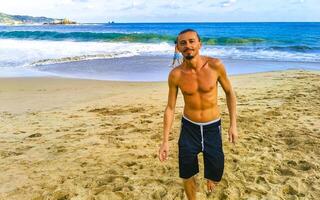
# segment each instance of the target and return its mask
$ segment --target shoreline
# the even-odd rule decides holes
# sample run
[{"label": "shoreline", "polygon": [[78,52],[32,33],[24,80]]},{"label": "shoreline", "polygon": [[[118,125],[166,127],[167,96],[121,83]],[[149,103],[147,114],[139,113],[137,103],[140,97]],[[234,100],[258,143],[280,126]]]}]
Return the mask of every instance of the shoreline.
[{"label": "shoreline", "polygon": [[[99,81],[106,82],[125,83],[166,83],[167,81],[168,80],[154,81],[141,81],[121,80],[116,80],[98,79],[88,78],[74,77],[70,77],[55,75],[44,75],[42,76],[20,76],[4,77],[0,77],[0,82],[1,80],[20,79],[59,79],[64,80],[62,79],[68,80],[68,79],[72,80],[87,81]],[[287,72],[293,72],[304,71],[314,73],[320,73],[320,69],[310,69],[296,68],[292,68],[290,69],[283,69],[267,71],[254,72],[250,72],[241,74],[228,74],[229,77],[237,77],[253,75],[258,74],[264,74],[273,73],[280,72],[278,73]]]},{"label": "shoreline", "polygon": [[[162,56],[148,55],[142,56],[138,56],[105,59],[94,59],[62,63],[38,65],[15,69],[6,68],[2,69],[3,74],[0,78],[9,77],[45,77],[49,76],[65,78],[87,79],[94,80],[125,81],[153,82],[162,81],[167,81],[167,77],[171,69],[170,65],[172,61],[170,56],[160,55]],[[229,75],[249,74],[287,70],[312,70],[320,71],[320,63],[306,62],[288,62],[270,61],[252,60],[230,59],[221,58]],[[21,74],[27,74],[24,76]]]}]

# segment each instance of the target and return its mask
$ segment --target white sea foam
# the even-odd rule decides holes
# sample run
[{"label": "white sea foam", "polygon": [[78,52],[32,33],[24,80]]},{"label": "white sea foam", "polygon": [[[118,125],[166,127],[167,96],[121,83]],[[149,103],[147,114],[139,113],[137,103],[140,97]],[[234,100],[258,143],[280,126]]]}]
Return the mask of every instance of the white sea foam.
[{"label": "white sea foam", "polygon": [[75,61],[80,60],[85,60],[99,58],[105,58],[126,57],[144,54],[161,54],[172,51],[172,46],[166,43],[152,44],[141,43],[113,42],[84,42],[62,41],[51,41],[17,40],[4,39],[0,41],[0,67],[11,67],[30,66],[40,64],[44,64]]},{"label": "white sea foam", "polygon": [[[0,39],[0,77],[8,76],[39,75],[44,73],[37,70],[38,65],[50,64],[103,58],[105,59],[127,57],[139,55],[172,55],[174,48],[173,44],[163,43],[140,43],[118,42],[84,42],[66,41],[24,40]],[[320,65],[320,53],[312,53],[284,51],[251,47],[213,46],[203,46],[202,54],[221,58],[247,60],[275,61],[292,62],[312,62]],[[168,66],[172,62],[168,60]]]}]

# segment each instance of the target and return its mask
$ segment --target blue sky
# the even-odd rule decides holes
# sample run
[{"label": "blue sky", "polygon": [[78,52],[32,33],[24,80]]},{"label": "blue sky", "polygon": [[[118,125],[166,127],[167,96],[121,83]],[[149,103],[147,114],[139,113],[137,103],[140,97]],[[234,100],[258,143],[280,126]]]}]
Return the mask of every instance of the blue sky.
[{"label": "blue sky", "polygon": [[65,17],[78,22],[106,22],[112,20],[118,22],[242,22],[259,21],[263,22],[268,21],[316,21],[320,22],[320,0],[191,0],[129,0],[8,0],[0,0],[0,11],[9,14],[13,14],[39,16],[44,16],[56,18],[63,18]]}]

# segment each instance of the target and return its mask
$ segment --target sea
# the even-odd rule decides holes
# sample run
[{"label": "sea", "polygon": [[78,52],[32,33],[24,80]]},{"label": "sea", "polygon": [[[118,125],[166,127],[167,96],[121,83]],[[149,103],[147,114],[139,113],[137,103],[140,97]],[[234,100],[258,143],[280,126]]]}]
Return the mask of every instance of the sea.
[{"label": "sea", "polygon": [[188,28],[196,30],[201,37],[202,45],[201,54],[221,59],[225,65],[228,73],[232,75],[291,69],[314,70],[320,70],[320,22],[274,23],[268,23],[116,23],[94,24],[58,25],[32,25],[10,26],[0,25],[0,77],[51,76],[104,80],[139,81],[162,81],[167,80],[174,51],[174,42],[179,32]]}]

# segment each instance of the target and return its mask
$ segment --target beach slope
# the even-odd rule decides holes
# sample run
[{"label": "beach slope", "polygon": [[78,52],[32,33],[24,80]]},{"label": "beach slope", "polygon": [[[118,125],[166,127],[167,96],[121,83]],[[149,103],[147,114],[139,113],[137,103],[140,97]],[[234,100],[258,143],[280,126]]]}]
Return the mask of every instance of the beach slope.
[{"label": "beach slope", "polygon": [[[162,118],[167,99],[167,83],[163,82],[142,83],[134,82],[119,82],[53,78],[1,78],[0,86],[0,199],[144,199],[186,199],[183,192],[181,181],[178,177],[177,143],[179,135],[181,114],[183,107],[183,98],[179,93],[173,130],[170,136],[170,158],[166,163],[160,163],[157,157],[158,148],[162,138]],[[223,124],[223,138],[225,157],[225,172],[222,180],[213,194],[206,195],[202,161],[200,167],[200,173],[197,178],[199,187],[198,194],[199,199],[315,199],[320,196],[320,97],[320,72],[316,71],[289,70],[283,71],[232,76],[231,80],[235,89],[238,100],[238,125],[240,137],[239,141],[235,146],[227,142],[227,132],[229,119],[224,94],[219,88],[219,99]]]}]

